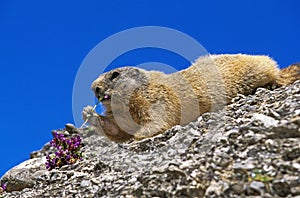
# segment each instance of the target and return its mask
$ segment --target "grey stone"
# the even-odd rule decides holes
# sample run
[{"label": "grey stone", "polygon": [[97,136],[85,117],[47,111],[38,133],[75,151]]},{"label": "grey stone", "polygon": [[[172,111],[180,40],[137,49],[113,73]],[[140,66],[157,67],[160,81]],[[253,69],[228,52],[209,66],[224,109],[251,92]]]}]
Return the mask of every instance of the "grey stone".
[{"label": "grey stone", "polygon": [[79,185],[83,188],[90,186],[91,182],[88,180],[84,180],[80,182],[82,183]]},{"label": "grey stone", "polygon": [[262,193],[265,188],[265,184],[262,182],[256,181],[252,181],[249,186],[249,188],[253,190],[254,191],[258,192],[259,194],[263,194]]},{"label": "grey stone", "polygon": [[78,129],[68,123],[65,129],[59,132],[69,135],[76,133],[82,137],[84,145],[83,151],[84,160],[71,165],[65,165],[60,168],[49,171],[45,169],[43,157],[56,151],[47,144],[40,150],[33,152],[30,160],[25,162],[7,172],[0,182],[8,183],[8,190],[1,193],[0,197],[126,197],[245,197],[249,196],[270,197],[299,197],[300,171],[300,133],[299,129],[300,101],[300,80],[292,85],[273,90],[271,91],[260,87],[254,95],[244,96],[240,95],[235,98],[233,103],[216,113],[205,113],[195,121],[185,126],[176,126],[168,130],[163,134],[140,141],[136,141],[120,144],[114,143],[99,135],[91,128]]},{"label": "grey stone", "polygon": [[300,183],[299,186],[293,187],[292,186],[291,191],[292,195],[296,196],[296,195],[300,197]]},{"label": "grey stone", "polygon": [[33,159],[30,159],[21,163],[5,173],[1,179],[2,183],[6,183],[6,191],[10,192],[13,191],[20,191],[24,189],[25,188],[30,188],[34,186],[39,176],[43,175],[47,171],[45,167],[46,158],[37,158]]},{"label": "grey stone", "polygon": [[273,184],[272,187],[275,193],[280,196],[286,196],[291,193],[291,191],[290,187],[286,181],[282,180],[275,180],[271,183]]},{"label": "grey stone", "polygon": [[254,113],[253,116],[253,120],[257,120],[263,123],[264,126],[268,128],[271,127],[276,127],[278,125],[278,121],[273,118],[272,117],[257,113]]},{"label": "grey stone", "polygon": [[239,195],[243,193],[245,189],[244,186],[244,184],[240,183],[235,183],[237,184],[232,184],[231,188],[234,194],[235,194]]}]

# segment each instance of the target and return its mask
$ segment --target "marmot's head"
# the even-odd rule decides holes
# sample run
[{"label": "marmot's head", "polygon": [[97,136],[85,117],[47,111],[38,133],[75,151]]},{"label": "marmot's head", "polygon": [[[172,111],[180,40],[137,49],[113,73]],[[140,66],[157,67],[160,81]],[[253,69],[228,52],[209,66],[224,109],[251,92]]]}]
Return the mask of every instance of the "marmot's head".
[{"label": "marmot's head", "polygon": [[146,71],[145,70],[133,67],[121,67],[123,68],[118,68],[110,71],[101,75],[93,82],[91,87],[96,96],[100,102],[105,103],[109,102],[113,95],[115,96],[119,96],[123,97],[127,94],[132,92],[133,90],[142,85],[147,83]]}]

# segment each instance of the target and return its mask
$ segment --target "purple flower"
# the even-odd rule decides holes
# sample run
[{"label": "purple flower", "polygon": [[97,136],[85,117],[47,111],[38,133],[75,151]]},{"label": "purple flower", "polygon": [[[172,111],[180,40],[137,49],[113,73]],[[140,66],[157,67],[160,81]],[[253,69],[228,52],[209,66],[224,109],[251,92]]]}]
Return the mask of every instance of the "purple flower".
[{"label": "purple flower", "polygon": [[72,157],[69,155],[67,155],[66,158],[68,160]]},{"label": "purple flower", "polygon": [[1,188],[5,191],[7,187],[6,184],[2,183],[1,186]]},{"label": "purple flower", "polygon": [[46,168],[50,170],[58,167],[58,168],[66,164],[71,164],[75,163],[78,159],[82,160],[82,154],[80,150],[82,146],[81,142],[81,138],[79,135],[74,137],[68,138],[64,137],[64,135],[57,132],[54,132],[54,139],[50,141],[50,146],[55,147],[56,149],[55,155],[51,154],[46,156],[47,162],[46,160],[45,166],[46,164]]},{"label": "purple flower", "polygon": [[44,164],[46,165],[46,169],[50,169],[51,167],[48,163]]},{"label": "purple flower", "polygon": [[62,152],[56,151],[55,154],[57,157],[60,157],[61,153]]},{"label": "purple flower", "polygon": [[69,146],[72,144],[72,141],[68,139],[67,141],[66,141]]},{"label": "purple flower", "polygon": [[57,138],[58,138],[58,132],[54,132],[54,137]]},{"label": "purple flower", "polygon": [[50,143],[51,146],[55,146],[55,141],[53,140],[51,140]]},{"label": "purple flower", "polygon": [[58,137],[58,139],[64,141],[65,139],[63,134],[59,134]]}]

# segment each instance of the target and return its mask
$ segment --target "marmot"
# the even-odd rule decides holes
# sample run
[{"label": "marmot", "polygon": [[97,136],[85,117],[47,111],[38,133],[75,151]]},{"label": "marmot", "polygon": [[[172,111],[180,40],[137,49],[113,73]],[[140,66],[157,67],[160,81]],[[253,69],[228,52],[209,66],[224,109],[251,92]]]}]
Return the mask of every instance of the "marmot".
[{"label": "marmot", "polygon": [[157,135],[174,126],[180,124],[186,124],[197,119],[203,112],[214,111],[220,109],[239,93],[244,95],[252,93],[256,88],[266,86],[274,86],[278,87],[284,85],[289,84],[300,78],[300,64],[295,64],[281,70],[277,67],[277,63],[268,56],[264,56],[237,54],[233,55],[226,54],[222,55],[212,55],[201,57],[193,64],[186,69],[170,74],[166,74],[156,71],[148,71],[134,67],[123,67],[115,69],[101,75],[93,82],[91,87],[96,96],[106,109],[105,116],[98,115],[90,106],[86,107],[83,112],[83,120],[88,119],[89,124],[97,128],[101,133],[106,135],[111,140],[118,142],[123,142],[133,138],[137,140]]}]

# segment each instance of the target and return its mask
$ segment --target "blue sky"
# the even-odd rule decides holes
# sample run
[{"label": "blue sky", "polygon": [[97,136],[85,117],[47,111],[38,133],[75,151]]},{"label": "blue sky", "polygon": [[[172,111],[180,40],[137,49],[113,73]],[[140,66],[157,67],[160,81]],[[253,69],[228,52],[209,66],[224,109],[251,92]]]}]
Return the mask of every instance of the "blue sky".
[{"label": "blue sky", "polygon": [[[165,1],[157,0],[147,1],[143,0],[125,1],[88,1],[79,3],[74,1],[7,1],[0,2],[0,74],[1,96],[0,100],[1,116],[0,176],[13,166],[29,158],[30,151],[39,149],[47,142],[51,140],[51,130],[64,127],[66,122],[73,122],[72,107],[72,90],[77,71],[87,54],[100,42],[111,35],[130,28],[142,26],[163,26],[179,30],[193,37],[205,47],[211,54],[229,53],[267,54],[272,57],[283,67],[295,62],[300,62],[300,19],[299,15],[300,1],[283,0],[263,1],[259,0],[199,1]],[[187,66],[187,62],[167,52],[151,49],[133,51],[119,57],[111,66],[140,64],[144,61],[152,61],[170,64],[179,64]]]}]

